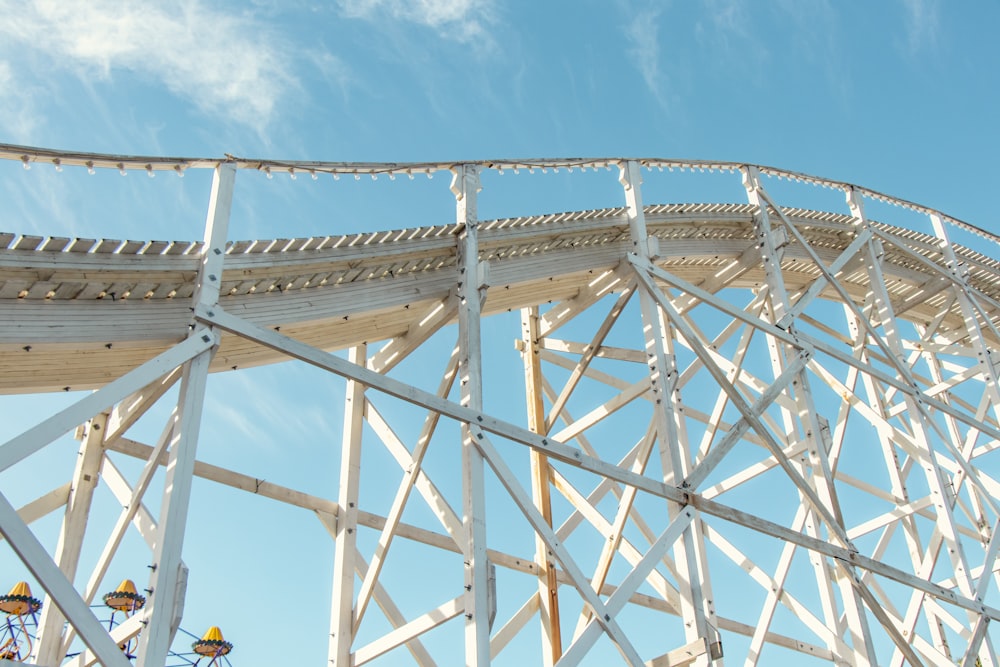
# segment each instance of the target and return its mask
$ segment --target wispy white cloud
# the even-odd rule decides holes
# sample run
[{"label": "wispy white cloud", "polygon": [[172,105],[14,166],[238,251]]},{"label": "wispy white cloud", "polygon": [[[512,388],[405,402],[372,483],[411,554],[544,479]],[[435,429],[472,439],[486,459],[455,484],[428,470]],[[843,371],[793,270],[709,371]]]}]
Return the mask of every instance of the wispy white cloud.
[{"label": "wispy white cloud", "polygon": [[[314,398],[288,389],[282,382],[301,387],[313,382],[318,386],[327,386],[316,381],[316,374],[289,367],[256,369],[253,379],[245,373],[228,374],[217,381],[226,391],[210,390],[208,405],[209,414],[216,420],[212,426],[232,435],[230,447],[238,449],[250,443],[266,452],[301,452],[306,443],[314,442],[318,434],[335,434],[334,422],[329,407],[316,400],[303,400]],[[246,418],[251,411],[254,419]]]},{"label": "wispy white cloud", "polygon": [[904,12],[905,38],[905,46],[911,53],[915,53],[923,49],[936,47],[938,38],[940,5],[939,0],[902,0]]},{"label": "wispy white cloud", "polygon": [[713,28],[712,33],[727,50],[733,47],[732,40],[737,39],[741,42],[749,38],[749,29],[750,22],[746,6],[742,0],[710,0],[706,6],[709,18]]},{"label": "wispy white cloud", "polygon": [[712,55],[715,62],[727,68],[732,68],[743,76],[753,78],[757,77],[769,55],[765,42],[756,35],[753,27],[754,11],[761,12],[760,6],[749,6],[745,0],[709,0],[705,4],[705,16],[695,23],[695,35],[701,45]]},{"label": "wispy white cloud", "polygon": [[489,28],[497,20],[493,0],[339,0],[342,14],[352,18],[375,19],[386,15],[396,20],[407,21],[435,29],[441,36],[464,43],[476,42],[481,43],[491,43]]},{"label": "wispy white cloud", "polygon": [[625,28],[625,36],[629,43],[628,54],[639,71],[648,89],[664,109],[669,109],[669,82],[667,76],[660,68],[661,56],[659,29],[658,25],[660,12],[658,8],[650,7],[635,13]]},{"label": "wispy white cloud", "polygon": [[130,70],[163,83],[172,93],[186,99],[208,114],[225,116],[261,130],[274,115],[279,99],[299,88],[290,49],[284,49],[281,38],[251,16],[222,11],[201,0],[182,0],[160,3],[135,3],[122,0],[41,0],[31,3],[0,0],[0,37],[9,44],[50,58],[49,67],[69,67],[85,78],[111,78],[116,70]]},{"label": "wispy white cloud", "polygon": [[7,60],[0,60],[0,92],[0,117],[0,127],[8,137],[17,137],[19,141],[28,143],[34,140],[38,126],[38,117],[34,102],[34,97],[30,85],[15,74],[15,70]]}]

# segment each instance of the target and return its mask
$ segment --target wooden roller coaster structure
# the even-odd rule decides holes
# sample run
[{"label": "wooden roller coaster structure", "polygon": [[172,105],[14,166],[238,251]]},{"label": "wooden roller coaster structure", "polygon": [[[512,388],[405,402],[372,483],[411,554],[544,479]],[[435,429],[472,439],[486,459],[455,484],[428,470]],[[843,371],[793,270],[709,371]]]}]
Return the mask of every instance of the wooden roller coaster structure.
[{"label": "wooden roller coaster structure", "polygon": [[[749,164],[651,159],[581,159],[402,164],[129,157],[0,145],[0,157],[30,165],[154,172],[214,171],[204,239],[185,243],[0,235],[0,393],[83,391],[79,399],[0,446],[0,471],[30,464],[30,456],[74,430],[82,443],[73,479],[18,510],[0,493],[0,532],[46,594],[32,661],[60,665],[74,636],[87,648],[71,664],[129,665],[119,645],[138,637],[138,664],[164,665],[183,606],[186,572],[181,556],[195,477],[271,498],[318,515],[333,539],[329,665],[503,663],[527,633],[539,665],[609,664],[607,654],[627,665],[775,664],[900,665],[998,665],[994,622],[1000,620],[1000,384],[1000,261],[948,239],[957,227],[996,243],[992,235],[939,212],[852,185]],[[208,374],[280,362],[291,358],[343,378],[346,394],[339,480],[324,498],[261,481],[263,474],[201,464],[196,457]],[[335,236],[237,242],[227,232],[237,175],[242,172],[379,176],[448,173],[457,218],[436,226]],[[480,221],[477,206],[484,171],[616,169],[623,198],[603,209]],[[151,548],[147,605],[109,633],[88,609],[124,534],[135,523]],[[747,200],[728,204],[645,204],[642,194],[643,169],[718,171],[716,178],[741,179]],[[482,332],[506,312],[520,315],[506,342],[515,344],[527,407],[519,420],[485,399],[495,393],[483,368],[497,352]],[[419,612],[399,609],[388,573],[396,567],[423,578],[420,560],[393,558],[410,544],[455,569]],[[86,585],[77,584],[91,498],[101,482],[109,485],[124,507]],[[847,197],[841,213],[783,207],[764,185],[774,176],[823,185]],[[152,405],[174,402],[160,440],[142,444],[128,430]],[[927,221],[928,232],[869,218],[865,207],[873,201],[893,203]],[[64,512],[58,547],[51,553],[28,524],[56,510]],[[427,364],[428,387],[393,373],[405,359],[441,350],[445,357]],[[386,449],[401,465],[394,471],[365,469],[360,456],[371,448]],[[385,397],[422,411],[417,429],[394,424]],[[151,517],[142,499],[159,467],[166,468],[158,518]],[[443,626],[463,628],[448,653],[426,641]],[[437,480],[425,457],[445,451],[456,476]],[[109,462],[122,454],[142,460],[141,474],[131,481]],[[389,483],[391,502],[366,503],[365,485]]]}]

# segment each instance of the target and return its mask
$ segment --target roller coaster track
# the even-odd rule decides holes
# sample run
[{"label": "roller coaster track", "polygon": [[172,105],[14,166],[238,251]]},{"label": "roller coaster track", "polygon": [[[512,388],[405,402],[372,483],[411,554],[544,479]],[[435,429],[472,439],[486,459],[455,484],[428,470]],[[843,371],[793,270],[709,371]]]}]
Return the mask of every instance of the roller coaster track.
[{"label": "roller coaster track", "polygon": [[[95,660],[120,665],[124,658],[87,609],[89,589],[74,588],[93,488],[109,455],[143,458],[148,472],[169,461],[159,524],[147,537],[153,554],[152,597],[140,629],[140,663],[163,665],[176,610],[184,600],[182,550],[190,485],[197,476],[318,513],[334,540],[330,664],[503,664],[527,640],[538,664],[593,664],[611,657],[632,665],[743,664],[998,664],[992,622],[999,619],[1000,445],[1000,261],[948,239],[955,227],[977,236],[990,254],[1000,238],[941,212],[853,185],[757,165],[660,159],[564,159],[446,163],[354,163],[116,156],[0,145],[0,158],[28,165],[155,172],[212,170],[214,182],[204,239],[180,242],[0,235],[0,394],[95,390],[0,447],[0,470],[31,464],[31,455],[72,429],[82,438],[81,457],[68,491],[47,495],[19,514],[0,496],[0,530],[51,599],[42,620],[37,664],[55,664],[76,632]],[[206,373],[240,371],[293,358],[347,380],[340,479],[327,498],[260,482],[259,476],[195,461]],[[226,234],[234,182],[241,170],[333,177],[401,178],[448,173],[457,220],[433,226],[319,237],[236,241]],[[493,220],[478,220],[476,203],[483,171],[617,171],[625,206]],[[454,565],[463,583],[428,609],[400,611],[383,581],[394,566],[397,536]],[[746,202],[644,204],[642,170],[718,171],[716,178],[742,178]],[[519,313],[516,341],[528,410],[521,421],[483,399],[492,390],[483,360],[498,355],[481,332]],[[841,190],[848,200],[843,212],[783,207],[764,185],[771,177]],[[359,501],[379,476],[358,463],[369,448],[387,448],[402,466],[391,509],[376,511]],[[461,426],[460,480],[431,480],[422,463],[448,447],[439,420]],[[175,402],[177,417],[159,444],[127,438],[128,428],[157,401]],[[420,361],[445,372],[426,386],[392,372],[403,359],[431,357],[440,336],[455,340],[453,358]],[[393,427],[368,398],[382,394],[425,411],[423,428]],[[49,554],[25,523],[56,510],[65,511],[60,548]],[[866,216],[867,201],[887,202],[927,218],[924,231]],[[492,476],[518,511],[512,518],[489,513],[485,477]],[[425,502],[436,517],[423,524],[401,521],[407,503]],[[535,542],[535,553],[523,553],[523,541],[485,526],[509,522]],[[120,483],[127,506],[141,500],[149,479]],[[443,652],[429,638],[447,627],[461,639]],[[495,585],[514,576],[528,587]],[[90,578],[100,584],[103,560]]]}]

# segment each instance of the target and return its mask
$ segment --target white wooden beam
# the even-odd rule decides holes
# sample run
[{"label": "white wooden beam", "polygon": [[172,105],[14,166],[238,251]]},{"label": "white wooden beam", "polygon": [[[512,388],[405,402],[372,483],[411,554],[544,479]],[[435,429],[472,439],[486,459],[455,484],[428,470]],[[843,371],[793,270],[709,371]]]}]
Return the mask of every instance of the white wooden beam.
[{"label": "white wooden beam", "polygon": [[[209,365],[218,343],[218,333],[197,325],[191,338],[211,338],[215,345],[185,364],[178,399],[179,423],[170,446],[156,546],[154,550],[147,609],[147,626],[140,639],[137,658],[144,664],[158,664],[165,661],[179,621],[185,595],[186,575],[181,559],[186,524]],[[197,285],[192,298],[193,307],[209,307],[218,302],[226,248],[228,227],[237,170],[231,161],[216,166],[209,202]]]},{"label": "white wooden beam", "polygon": [[[642,558],[623,579],[606,603],[607,614],[616,614],[624,607],[630,597],[646,579],[655,567],[695,518],[695,511],[689,507],[685,507],[673,518],[667,527],[650,547]],[[600,636],[601,625],[592,618],[582,633],[577,636],[573,643],[566,651],[561,662],[567,667],[578,664]]]},{"label": "white wooden beam", "polygon": [[[743,181],[750,203],[758,208],[754,218],[754,228],[765,270],[771,307],[770,319],[779,327],[796,334],[798,328],[795,320],[797,309],[791,303],[781,268],[781,256],[774,242],[769,210],[773,210],[785,225],[784,231],[791,234],[819,271],[823,280],[844,299],[845,308],[857,309],[846,290],[833,274],[865,246],[864,242],[853,242],[834,262],[834,269],[827,268],[803,236],[762,186],[759,171],[752,167],[743,168]],[[808,373],[800,372],[797,378],[794,411],[786,408],[782,412],[785,430],[806,441],[811,481],[815,487],[816,494],[836,523],[828,528],[833,532],[847,537],[827,450],[821,438],[822,430],[812,396],[811,382]],[[849,657],[858,664],[877,664],[877,657],[861,599],[851,583],[815,552],[809,554],[814,570],[827,625],[836,628],[840,622],[833,587],[840,588],[846,625],[851,637],[852,651]],[[782,346],[773,338],[768,340],[775,374],[782,372],[791,355],[801,353],[798,345]],[[818,536],[822,532],[808,513],[805,525],[808,534]],[[815,282],[804,296],[810,300],[816,295],[810,291],[817,286]],[[816,516],[829,523],[829,518],[817,512]]]},{"label": "white wooden beam", "polygon": [[[66,505],[71,489],[72,482],[68,482],[56,488],[17,509],[17,514],[25,524],[29,525],[35,521]],[[0,533],[0,543],[5,538]]]},{"label": "white wooden beam", "polygon": [[628,639],[610,611],[590,586],[584,574],[561,541],[556,536],[532,502],[529,496],[483,432],[477,427],[471,427],[476,447],[481,451],[485,460],[533,528],[545,541],[554,556],[562,565],[571,582],[586,603],[592,609],[599,624],[615,643],[625,659],[633,667],[641,667],[642,661],[632,644]]},{"label": "white wooden beam", "polygon": [[527,623],[540,608],[540,594],[537,590],[528,599],[500,629],[491,637],[491,658],[495,659]]},{"label": "white wooden beam", "polygon": [[[351,667],[353,663],[351,650],[355,634],[356,621],[360,621],[362,616],[354,614],[354,591],[357,550],[357,521],[360,486],[362,443],[365,403],[365,386],[354,380],[349,380],[346,389],[338,498],[339,513],[336,526],[329,652],[329,663],[337,667]],[[356,364],[365,364],[367,357],[366,346],[357,346],[350,350],[349,361]]]},{"label": "white wooden beam", "polygon": [[[459,165],[454,168],[451,189],[456,199],[456,222],[463,227],[458,238],[458,285],[459,363],[460,399],[463,406],[478,410],[483,409],[481,310],[488,283],[484,274],[488,267],[479,260],[478,192],[480,188],[479,168],[474,165]],[[470,427],[467,423],[462,426],[462,458],[464,581],[465,590],[462,603],[465,622],[465,660],[468,665],[486,666],[490,663],[489,582],[489,568],[486,549],[486,511],[483,455],[473,444]]]},{"label": "white wooden beam", "polygon": [[215,339],[206,333],[185,340],[126,374],[109,383],[94,393],[90,394],[0,446],[0,471],[5,470],[116,403],[132,393],[141,389],[214,345]]},{"label": "white wooden beam", "polygon": [[633,485],[648,493],[682,504],[690,504],[703,513],[719,517],[781,540],[789,541],[832,557],[844,558],[859,567],[872,571],[961,607],[987,614],[995,620],[1000,620],[1000,610],[969,599],[892,566],[866,557],[846,548],[810,537],[754,515],[683,491],[587,455],[573,448],[477,410],[467,408],[395,379],[381,375],[268,329],[250,323],[216,308],[198,310],[197,317],[211,322],[219,328],[249,339],[315,366],[345,377],[353,377],[369,387],[423,407],[435,410],[458,421],[477,424],[481,429],[530,447],[538,448],[550,457],[627,485]]},{"label": "white wooden beam", "polygon": [[576,367],[571,373],[564,386],[545,419],[545,433],[550,432],[558,417],[575,388],[584,375],[591,362],[615,323],[629,302],[635,289],[634,283],[630,282],[626,288],[621,294],[599,326],[590,343],[586,345]]},{"label": "white wooden beam", "polygon": [[[415,483],[416,488],[447,533],[456,549],[460,549],[463,542],[462,520],[449,503],[442,492],[422,468],[417,473]],[[365,415],[369,425],[378,436],[389,452],[396,460],[402,471],[408,470],[414,463],[412,455],[400,438],[390,426],[375,405],[370,396],[366,403]]]},{"label": "white wooden beam", "polygon": [[[427,415],[411,456],[411,464],[404,469],[404,477],[398,488],[386,519],[385,525],[379,535],[375,551],[358,592],[354,613],[354,632],[356,632],[370,600],[377,580],[390,548],[411,492],[421,474],[423,459],[435,431],[440,415],[432,411]],[[457,349],[456,347],[446,369],[437,392],[439,396],[448,396],[457,374],[458,366]]]},{"label": "white wooden beam", "polygon": [[464,610],[462,603],[462,595],[452,600],[447,602],[385,635],[369,644],[358,649],[355,654],[353,665],[359,667],[410,641],[424,633],[460,615]]},{"label": "white wooden beam", "polygon": [[[138,613],[131,616],[119,625],[110,630],[109,635],[112,641],[118,646],[133,639],[140,634],[144,627],[144,616]],[[61,661],[53,664],[59,664],[63,667],[90,667],[98,662],[98,656],[90,649],[83,651],[67,663]],[[47,664],[39,661],[40,665]]]},{"label": "white wooden beam", "polygon": [[16,554],[48,594],[48,602],[57,606],[68,621],[77,631],[85,645],[94,652],[106,667],[129,667],[130,663],[102,626],[42,545],[20,518],[5,496],[0,493],[0,529]]},{"label": "white wooden beam", "polygon": [[84,593],[84,598],[88,603],[92,602],[109,566],[121,543],[128,525],[132,522],[143,506],[143,498],[152,480],[154,472],[159,468],[161,457],[165,454],[167,445],[172,441],[177,423],[177,413],[176,408],[168,418],[157,444],[152,450],[118,518],[92,571]]},{"label": "white wooden beam", "polygon": [[[75,581],[85,534],[88,525],[93,495],[98,483],[100,469],[104,453],[103,443],[108,423],[107,414],[103,413],[93,417],[87,425],[73,477],[73,488],[69,497],[54,557],[55,561],[70,582]],[[37,656],[40,664],[57,664],[64,655],[61,651],[64,620],[57,607],[48,604],[43,610],[39,623]]]}]

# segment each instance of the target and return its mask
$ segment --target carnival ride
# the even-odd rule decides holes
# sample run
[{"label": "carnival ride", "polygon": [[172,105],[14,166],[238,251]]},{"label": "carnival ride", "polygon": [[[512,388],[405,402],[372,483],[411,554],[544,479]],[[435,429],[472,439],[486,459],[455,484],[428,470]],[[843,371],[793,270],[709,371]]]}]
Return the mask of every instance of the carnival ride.
[{"label": "carnival ride", "polygon": [[[39,665],[59,664],[71,632],[87,647],[72,664],[165,664],[185,596],[186,569],[181,558],[192,485],[196,476],[314,513],[333,538],[328,660],[332,665],[523,663],[526,645],[538,665],[607,664],[609,653],[629,665],[765,663],[794,655],[798,664],[998,664],[992,622],[1000,618],[1000,504],[999,265],[994,236],[940,212],[845,183],[749,164],[651,159],[586,159],[394,164],[109,156],[0,145],[0,157],[26,165],[161,173],[211,169],[213,180],[203,241],[171,242],[0,235],[0,393],[94,390],[0,446],[0,471],[30,464],[31,456],[74,428],[82,443],[72,481],[19,510],[0,494],[0,533],[48,596],[32,653]],[[208,374],[276,363],[292,358],[346,381],[339,484],[320,497],[239,472],[253,460],[212,467],[195,460]],[[233,241],[228,232],[237,175],[248,170],[276,176],[393,178],[447,172],[457,212],[454,223],[305,238]],[[625,206],[480,221],[477,207],[485,173],[615,171]],[[128,615],[108,632],[88,607],[127,528],[135,522],[151,552],[150,596],[140,604],[132,586],[111,593],[110,609]],[[692,170],[740,180],[745,203],[643,203],[642,170]],[[124,506],[86,587],[75,587],[91,496],[102,481]],[[496,403],[491,364],[514,340],[527,412],[520,419]],[[842,213],[782,205],[768,178],[827,187],[847,198]],[[176,406],[155,444],[132,439],[128,429],[158,401]],[[65,512],[58,549],[46,551],[27,524],[60,508]],[[232,647],[213,627],[193,650],[222,659]],[[363,467],[360,456],[377,450],[400,466],[385,493],[386,470]],[[166,467],[158,521],[143,504],[159,467]],[[121,454],[143,462],[133,483],[110,460]],[[870,216],[866,206],[905,212],[905,224]],[[433,593],[406,594],[435,578]],[[420,378],[398,370],[417,359]],[[974,243],[952,243],[953,233],[966,234]]]},{"label": "carnival ride", "polygon": [[[0,612],[6,614],[5,624],[0,631],[0,661],[11,663],[26,663],[31,659],[38,628],[38,613],[42,606],[41,601],[33,597],[29,585],[25,582],[18,582],[8,594],[0,596]],[[173,666],[212,667],[216,665],[231,665],[226,657],[233,649],[233,644],[224,640],[221,630],[214,625],[200,638],[179,628],[180,632],[195,639],[188,651],[171,650],[167,657],[167,664]],[[112,611],[105,622],[109,635],[118,626],[145,606],[145,597],[138,594],[133,581],[126,579],[115,590],[103,595],[104,607]],[[137,637],[130,637],[118,646],[128,660],[136,659]],[[68,653],[66,659],[76,658],[78,654]]]}]

